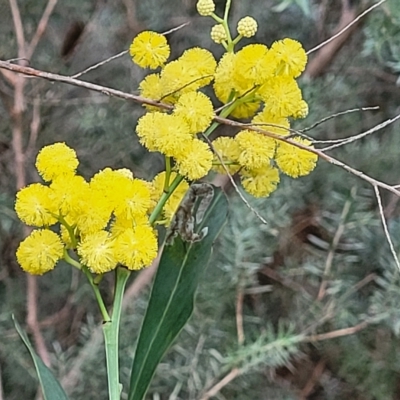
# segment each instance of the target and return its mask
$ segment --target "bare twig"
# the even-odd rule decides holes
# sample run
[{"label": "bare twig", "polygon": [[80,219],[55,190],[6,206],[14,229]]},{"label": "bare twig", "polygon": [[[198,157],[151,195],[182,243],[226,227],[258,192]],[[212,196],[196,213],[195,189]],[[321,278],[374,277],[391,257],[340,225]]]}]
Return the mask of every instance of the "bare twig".
[{"label": "bare twig", "polygon": [[215,148],[212,143],[207,136],[203,135],[203,137],[207,142],[212,150],[219,160],[227,175],[230,181],[236,192],[245,205],[263,224],[267,224],[267,222],[259,213],[255,208],[251,206],[240,190],[234,179],[226,166],[222,157],[219,153]]},{"label": "bare twig", "polygon": [[390,235],[386,221],[383,208],[380,194],[377,185],[373,185],[374,189],[377,200],[382,224],[387,241],[389,245],[390,250],[393,256],[397,266],[400,272],[400,262],[394,248],[393,242]]},{"label": "bare twig", "polygon": [[71,76],[73,79],[77,78],[85,74],[102,66],[128,53],[129,50],[125,50],[121,52],[102,61],[94,65],[89,67],[82,71]]},{"label": "bare twig", "polygon": [[366,131],[356,135],[346,138],[334,140],[326,141],[314,141],[313,144],[324,143],[337,143],[330,146],[322,148],[321,151],[325,152],[353,142],[360,139],[365,137],[382,129],[395,122],[400,119],[400,114],[393,118],[385,121]]},{"label": "bare twig", "polygon": [[314,368],[311,376],[304,387],[301,391],[299,400],[307,400],[308,397],[314,392],[316,384],[318,383],[325,369],[326,364],[325,360],[321,359]]},{"label": "bare twig", "polygon": [[[121,57],[129,52],[129,50],[125,50],[121,52],[102,61],[95,64],[95,65],[91,66],[80,72],[71,76],[71,78],[77,78],[85,74],[102,66],[116,59]],[[184,27],[190,24],[189,23],[189,22],[182,24],[163,33],[161,34],[165,35],[169,34],[183,28]]]},{"label": "bare twig", "polygon": [[234,368],[221,380],[204,394],[200,399],[201,400],[207,400],[214,396],[225,386],[240,375],[240,371],[238,368]]},{"label": "bare twig", "polygon": [[41,18],[39,22],[35,33],[29,45],[26,50],[26,56],[29,60],[31,58],[41,38],[47,27],[48,21],[52,13],[54,8],[57,3],[57,0],[49,0]]},{"label": "bare twig", "polygon": [[352,327],[346,328],[341,329],[321,334],[317,334],[304,337],[301,341],[306,343],[319,341],[331,339],[339,337],[351,335],[361,330],[366,328],[369,324],[366,320]]},{"label": "bare twig", "polygon": [[39,97],[35,99],[33,103],[32,118],[30,126],[30,134],[27,149],[25,152],[25,159],[29,159],[34,148],[36,143],[40,127],[41,120],[40,107],[40,101]]},{"label": "bare twig", "polygon": [[[336,231],[326,259],[325,268],[322,280],[320,286],[317,298],[318,301],[321,301],[325,295],[327,285],[331,269],[336,248],[343,233],[344,233],[345,223],[347,216],[349,212],[352,201],[349,198],[346,202],[343,208],[342,213],[340,217],[339,225]],[[355,187],[351,191],[351,198],[353,198],[355,193]]]},{"label": "bare twig", "polygon": [[361,19],[366,15],[372,11],[374,9],[378,7],[386,1],[387,0],[382,0],[370,7],[359,15],[351,22],[338,32],[337,33],[318,45],[308,51],[307,52],[307,56],[308,55],[323,47],[337,38],[349,29]]},{"label": "bare twig", "polygon": [[365,107],[347,110],[333,114],[324,118],[323,118],[312,125],[303,129],[299,130],[299,132],[304,133],[308,131],[313,129],[323,123],[331,119],[344,115],[351,113],[362,111],[367,111],[378,110],[380,106],[374,106],[372,107]]},{"label": "bare twig", "polygon": [[[90,83],[69,77],[42,71],[31,68],[8,63],[4,61],[0,61],[0,67],[11,71],[21,73],[28,76],[45,79],[51,81],[56,81],[65,83],[95,91],[107,95],[133,101],[142,104],[150,105],[169,110],[173,108],[172,106],[149,99],[107,87]],[[400,196],[400,191],[392,186],[374,179],[363,173],[326,154],[322,150],[315,149],[292,140],[286,137],[277,135],[273,133],[260,129],[255,126],[249,126],[243,123],[215,116],[213,120],[219,123],[242,129],[250,129],[275,139],[291,144],[296,147],[313,153],[331,164],[338,166],[373,185],[383,188],[399,196]]]},{"label": "bare twig", "polygon": [[236,325],[238,341],[239,346],[243,345],[245,338],[244,334],[243,321],[243,308],[244,294],[243,289],[240,285],[237,290],[236,303]]},{"label": "bare twig", "polygon": [[[12,146],[14,154],[16,185],[17,189],[24,187],[26,183],[25,166],[26,154],[24,154],[23,136],[24,128],[24,119],[25,103],[24,90],[26,77],[22,75],[17,75],[14,80],[8,80],[14,85],[14,102],[11,110],[12,126]],[[50,366],[50,359],[41,330],[39,325],[37,313],[37,277],[28,274],[27,281],[27,314],[26,321],[34,339],[36,350],[46,365]],[[34,40],[28,53],[24,35],[24,31],[17,0],[9,0],[18,44],[18,56],[21,60],[28,58],[32,55],[38,41],[47,23],[49,15],[48,13],[49,9],[47,7],[37,31],[37,36]],[[37,135],[40,118],[36,115],[31,125],[33,136]],[[30,230],[25,227],[24,232],[26,236],[29,234]],[[37,107],[34,112],[38,112]],[[49,0],[50,3],[54,0]]]},{"label": "bare twig", "polygon": [[18,47],[18,58],[22,59],[27,58],[26,55],[26,45],[23,27],[22,21],[19,9],[17,2],[17,0],[9,0],[10,6],[11,11],[16,35]]}]

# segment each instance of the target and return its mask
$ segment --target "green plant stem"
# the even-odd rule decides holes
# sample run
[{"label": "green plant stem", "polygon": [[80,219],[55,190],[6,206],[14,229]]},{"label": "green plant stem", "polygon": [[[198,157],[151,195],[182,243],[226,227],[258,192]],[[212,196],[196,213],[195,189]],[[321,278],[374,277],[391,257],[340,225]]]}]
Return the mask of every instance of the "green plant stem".
[{"label": "green plant stem", "polygon": [[171,157],[165,157],[165,163],[166,167],[165,171],[166,171],[164,184],[163,189],[164,192],[167,192],[169,189],[169,185],[172,168],[171,165]]},{"label": "green plant stem", "polygon": [[91,286],[95,296],[97,302],[103,319],[103,323],[106,323],[110,321],[110,318],[105,305],[98,286],[94,281],[94,279],[91,273],[87,267],[83,265],[82,266],[82,270],[85,274]]},{"label": "green plant stem", "polygon": [[149,221],[151,225],[156,221],[164,206],[166,202],[183,179],[183,175],[177,175],[169,187],[167,192],[164,192],[160,198],[160,199],[152,213],[149,218]]},{"label": "green plant stem", "polygon": [[105,342],[106,358],[109,396],[109,400],[120,400],[121,386],[119,379],[119,362],[118,351],[120,319],[121,315],[122,301],[125,287],[131,272],[127,269],[119,266],[116,270],[115,283],[115,290],[112,315],[111,320],[106,321],[103,325],[103,331]]}]

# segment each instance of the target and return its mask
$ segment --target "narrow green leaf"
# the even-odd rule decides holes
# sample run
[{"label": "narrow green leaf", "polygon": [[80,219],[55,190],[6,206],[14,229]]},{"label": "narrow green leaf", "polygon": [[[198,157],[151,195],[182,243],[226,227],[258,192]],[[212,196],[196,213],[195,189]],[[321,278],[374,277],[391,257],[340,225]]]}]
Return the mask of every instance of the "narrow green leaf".
[{"label": "narrow green leaf", "polygon": [[17,321],[13,314],[12,316],[13,322],[18,333],[23,341],[31,356],[35,366],[38,376],[42,390],[43,396],[45,400],[68,400],[67,396],[60,384],[54,376],[50,369],[47,367],[36,353],[29,340],[26,334]]},{"label": "narrow green leaf", "polygon": [[208,208],[201,224],[197,227],[199,232],[203,227],[208,227],[208,233],[200,242],[194,243],[183,242],[180,237],[175,238],[173,245],[165,246],[160,262],[153,286],[149,302],[140,333],[132,369],[129,396],[129,400],[142,400],[146,393],[157,366],[165,353],[178,335],[193,312],[195,293],[200,280],[210,258],[213,242],[221,230],[226,220],[228,207],[226,198],[221,190],[215,188],[214,199]]}]

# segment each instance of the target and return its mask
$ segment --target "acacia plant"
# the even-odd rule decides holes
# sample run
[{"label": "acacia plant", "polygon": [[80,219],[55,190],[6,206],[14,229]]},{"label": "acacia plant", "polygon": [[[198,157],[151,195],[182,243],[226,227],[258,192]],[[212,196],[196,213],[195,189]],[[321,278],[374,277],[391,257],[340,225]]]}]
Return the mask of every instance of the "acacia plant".
[{"label": "acacia plant", "polygon": [[[276,189],[281,173],[297,178],[309,174],[316,165],[317,157],[310,140],[290,129],[291,120],[307,116],[308,107],[296,80],[304,70],[308,56],[300,43],[288,38],[277,41],[269,48],[261,43],[246,45],[237,52],[235,48],[241,39],[253,37],[257,30],[257,21],[248,15],[237,23],[237,36],[233,37],[228,21],[231,0],[227,0],[224,15],[217,16],[213,0],[199,0],[196,7],[200,15],[213,18],[217,24],[211,29],[211,39],[226,50],[218,61],[209,50],[198,47],[188,49],[176,60],[169,60],[170,50],[166,36],[152,31],[144,31],[134,38],[129,50],[133,62],[141,67],[157,71],[147,75],[139,85],[140,96],[135,99],[145,104],[146,112],[138,121],[136,131],[142,145],[149,150],[163,154],[165,168],[150,182],[136,178],[130,170],[105,168],[86,180],[76,172],[79,163],[75,150],[60,142],[42,148],[36,158],[36,168],[44,183],[32,183],[18,191],[15,207],[18,217],[34,230],[19,244],[16,257],[23,270],[30,274],[41,275],[54,269],[59,260],[63,260],[84,274],[92,287],[103,322],[110,399],[119,399],[123,390],[130,400],[143,400],[157,365],[192,313],[196,288],[210,256],[212,245],[226,219],[227,203],[223,192],[206,181],[212,171],[239,176],[243,190],[256,197],[267,197]],[[118,340],[122,301],[126,282],[131,272],[150,266],[159,252],[161,259],[138,341],[132,368],[130,389],[120,387],[118,364]],[[34,352],[23,332],[15,323],[35,361],[45,399],[67,398],[62,388]],[[114,273],[115,279],[112,308],[108,310],[99,286],[105,274]],[[229,118],[235,118],[230,136],[221,136],[217,128]],[[26,73],[36,74],[28,67]]]}]

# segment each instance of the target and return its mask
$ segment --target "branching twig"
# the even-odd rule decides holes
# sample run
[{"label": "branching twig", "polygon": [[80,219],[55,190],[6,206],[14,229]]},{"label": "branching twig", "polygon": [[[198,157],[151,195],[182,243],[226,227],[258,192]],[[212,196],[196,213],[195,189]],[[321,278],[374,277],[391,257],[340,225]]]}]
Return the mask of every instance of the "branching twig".
[{"label": "branching twig", "polygon": [[258,212],[255,208],[251,206],[240,190],[225,164],[223,158],[215,148],[212,143],[207,136],[203,135],[203,138],[206,140],[214,154],[216,155],[219,160],[229,179],[236,192],[245,205],[263,224],[267,224],[267,222]]},{"label": "branching twig", "polygon": [[400,114],[393,118],[385,121],[366,131],[356,135],[346,138],[334,140],[326,141],[314,141],[313,144],[322,143],[337,143],[330,146],[320,149],[325,152],[353,142],[360,139],[365,137],[382,129],[395,122],[400,119]]},{"label": "branching twig", "polygon": [[[303,129],[299,130],[299,132],[304,133],[308,131],[313,129],[323,123],[331,119],[344,115],[351,113],[362,111],[367,111],[378,110],[380,106],[375,106],[371,107],[364,107],[353,109],[347,110],[333,114],[324,118],[323,118],[310,126]],[[343,139],[338,139],[341,140]],[[327,142],[322,142],[325,143]]]},{"label": "branching twig", "polygon": [[[151,105],[172,111],[172,106],[146,98],[103,86],[83,81],[65,76],[42,71],[9,63],[4,61],[0,61],[0,67],[11,71],[21,73],[28,76],[45,79],[51,81],[56,81],[65,83],[95,91],[107,95],[133,101],[142,104]],[[280,141],[282,141],[304,150],[314,153],[319,157],[332,164],[340,167],[371,184],[380,187],[400,196],[400,191],[392,186],[379,181],[369,176],[326,154],[321,150],[312,148],[292,140],[286,137],[277,135],[262,129],[239,122],[215,116],[214,119],[216,122],[241,129],[250,129]]]},{"label": "branching twig", "polygon": [[[85,74],[102,66],[116,59],[121,57],[129,52],[129,50],[125,50],[121,52],[102,61],[97,63],[94,65],[89,67],[82,71],[71,76],[71,78],[77,78]],[[169,34],[183,28],[184,27],[190,24],[187,22],[182,24],[163,33],[161,34],[165,35]]]},{"label": "branching twig", "polygon": [[383,208],[378,186],[377,185],[373,185],[378,204],[380,217],[386,238],[389,245],[390,250],[393,256],[397,266],[400,272],[400,262],[395,251],[392,239],[391,239],[390,235],[386,221]]},{"label": "branching twig", "polygon": [[243,289],[240,285],[237,290],[236,301],[236,325],[238,341],[238,346],[242,346],[245,340],[243,324],[243,308],[244,294]]},{"label": "branching twig", "polygon": [[370,7],[359,15],[351,22],[338,32],[337,33],[318,45],[306,52],[308,56],[310,54],[321,48],[327,44],[331,42],[341,35],[355,24],[366,15],[371,12],[371,11],[385,2],[387,0],[382,0]]},{"label": "branching twig", "polygon": [[366,320],[352,327],[346,328],[341,329],[321,334],[317,334],[304,337],[301,341],[302,342],[306,343],[319,341],[331,339],[339,337],[346,336],[353,334],[361,330],[366,328],[369,324]]},{"label": "branching twig", "polygon": [[200,399],[201,400],[207,400],[214,396],[225,386],[240,375],[240,371],[238,368],[234,368],[221,380],[205,393]]},{"label": "branching twig", "polygon": [[46,29],[48,22],[49,19],[57,2],[57,0],[49,0],[41,18],[39,22],[35,33],[29,45],[26,50],[26,56],[29,60],[31,58],[35,50],[37,45]]}]

